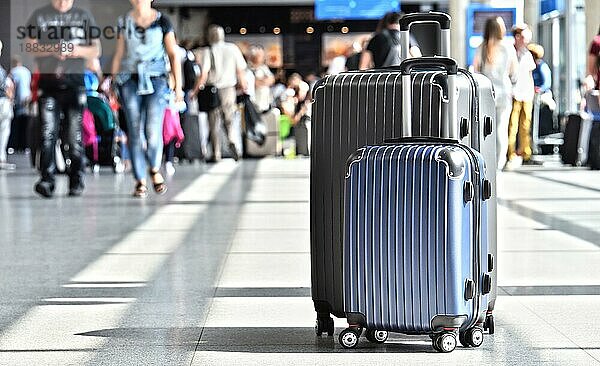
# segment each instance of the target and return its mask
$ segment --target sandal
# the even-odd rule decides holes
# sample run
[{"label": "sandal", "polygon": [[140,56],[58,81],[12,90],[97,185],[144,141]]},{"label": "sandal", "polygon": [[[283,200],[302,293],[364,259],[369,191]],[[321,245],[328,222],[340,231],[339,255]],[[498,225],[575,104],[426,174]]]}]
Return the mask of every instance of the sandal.
[{"label": "sandal", "polygon": [[147,192],[148,190],[145,184],[141,182],[138,182],[135,187],[135,189],[133,195],[134,197],[139,198],[143,198],[147,197]]},{"label": "sandal", "polygon": [[163,177],[158,171],[154,172],[155,171],[150,171],[150,173],[154,190],[157,194],[162,195],[166,193],[168,189]]}]

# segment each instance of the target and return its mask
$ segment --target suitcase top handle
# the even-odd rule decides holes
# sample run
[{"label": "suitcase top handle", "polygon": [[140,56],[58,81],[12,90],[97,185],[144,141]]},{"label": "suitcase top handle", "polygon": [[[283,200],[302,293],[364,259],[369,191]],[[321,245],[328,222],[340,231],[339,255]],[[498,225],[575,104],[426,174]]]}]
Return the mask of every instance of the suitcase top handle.
[{"label": "suitcase top handle", "polygon": [[423,57],[404,60],[400,66],[400,71],[402,75],[402,135],[409,138],[412,134],[412,103],[413,95],[411,75],[412,69],[416,67],[442,67],[447,71],[448,101],[447,106],[445,109],[442,102],[442,115],[446,117],[446,123],[442,124],[443,129],[441,137],[459,140],[458,133],[458,119],[457,106],[456,81],[458,70],[458,66],[455,60],[445,57]]},{"label": "suitcase top handle", "polygon": [[451,18],[448,14],[440,12],[429,12],[425,13],[413,13],[404,15],[400,20],[400,31],[401,59],[407,59],[409,55],[410,42],[410,38],[409,34],[411,25],[415,23],[439,23],[441,31],[440,34],[441,38],[440,49],[440,55],[448,57],[450,56],[450,30]]},{"label": "suitcase top handle", "polygon": [[442,12],[435,12],[431,11],[426,13],[415,13],[407,14],[402,17],[399,22],[401,31],[409,31],[411,25],[415,23],[428,22],[438,23],[442,30],[450,30],[451,19],[450,15]]}]

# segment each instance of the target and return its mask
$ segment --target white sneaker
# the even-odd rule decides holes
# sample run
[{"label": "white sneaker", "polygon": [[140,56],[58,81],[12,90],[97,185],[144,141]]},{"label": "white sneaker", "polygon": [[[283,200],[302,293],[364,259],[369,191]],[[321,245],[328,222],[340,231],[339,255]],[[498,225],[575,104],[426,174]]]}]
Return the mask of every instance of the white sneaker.
[{"label": "white sneaker", "polygon": [[520,156],[515,156],[507,162],[503,170],[507,171],[511,171],[516,169],[523,165],[523,158]]},{"label": "white sneaker", "polygon": [[175,168],[172,162],[166,162],[165,167],[165,168],[167,175],[171,176],[175,174]]}]

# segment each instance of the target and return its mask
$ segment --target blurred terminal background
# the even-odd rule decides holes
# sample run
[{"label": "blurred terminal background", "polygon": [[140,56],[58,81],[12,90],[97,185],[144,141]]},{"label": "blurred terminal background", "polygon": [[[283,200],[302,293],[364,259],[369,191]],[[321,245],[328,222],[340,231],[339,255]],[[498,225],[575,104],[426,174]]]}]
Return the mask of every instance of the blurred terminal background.
[{"label": "blurred terminal background", "polygon": [[[493,15],[502,15],[509,30],[512,25],[525,22],[533,29],[533,41],[545,47],[545,59],[554,74],[552,89],[558,104],[558,113],[563,114],[577,109],[580,96],[579,87],[582,78],[585,74],[587,46],[597,33],[600,22],[600,0],[483,0],[476,2],[468,0],[155,0],[155,6],[169,15],[175,26],[178,40],[190,40],[200,47],[204,44],[207,25],[215,23],[224,27],[228,41],[237,43],[243,51],[251,44],[262,44],[268,52],[268,64],[271,68],[297,72],[303,75],[324,73],[334,58],[345,53],[355,45],[359,45],[374,32],[382,15],[391,8],[405,13],[434,10],[448,12],[452,17],[452,56],[465,66],[471,64],[476,47],[481,43],[484,20]],[[1,62],[8,66],[11,55],[19,52],[16,29],[24,24],[33,10],[46,0],[0,0],[0,39],[8,40]],[[129,0],[76,0],[76,5],[91,10],[100,27],[115,26],[116,19],[130,8]],[[435,30],[429,25],[414,26],[414,35],[425,55],[435,53],[438,41]],[[103,65],[106,71],[114,50],[114,41],[103,37]],[[26,65],[32,62],[24,56]]]}]

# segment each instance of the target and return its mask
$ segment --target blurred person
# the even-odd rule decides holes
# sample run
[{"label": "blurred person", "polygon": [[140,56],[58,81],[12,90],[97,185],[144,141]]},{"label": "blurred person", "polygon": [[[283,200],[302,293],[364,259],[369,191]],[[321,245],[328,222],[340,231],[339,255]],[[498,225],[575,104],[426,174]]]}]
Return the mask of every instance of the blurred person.
[{"label": "blurred person", "polygon": [[29,110],[31,99],[31,80],[32,76],[30,70],[23,65],[21,57],[17,55],[12,57],[11,64],[12,68],[10,72],[10,77],[14,84],[15,89],[14,100],[14,116],[11,128],[11,136],[9,140],[9,146],[18,151],[26,151],[27,147],[27,131],[29,124],[29,120],[30,114]]},{"label": "blurred person", "polygon": [[[74,0],[51,0],[49,4],[34,11],[28,22],[28,29],[36,29],[37,35],[28,34],[27,49],[34,57],[40,73],[38,84],[40,95],[38,104],[41,126],[41,148],[40,161],[41,179],[33,186],[36,192],[46,198],[52,198],[55,188],[55,147],[62,124],[65,133],[61,135],[69,148],[70,167],[68,171],[69,177],[69,196],[80,196],[84,189],[84,155],[81,136],[83,110],[86,104],[84,77],[85,60],[100,57],[101,48],[99,39],[93,38],[89,30],[96,25],[94,17],[85,9],[74,7]],[[71,30],[57,35],[56,28]]]},{"label": "blurred person", "polygon": [[295,94],[294,98],[295,104],[295,109],[292,118],[292,131],[295,141],[295,154],[307,156],[309,155],[309,127],[311,119],[311,89],[308,83],[305,82],[300,75],[296,73],[291,76],[288,82],[290,90],[293,90]]},{"label": "blurred person", "polygon": [[[516,82],[513,88],[513,105],[509,123],[508,160],[508,169],[514,168],[530,160],[532,154],[531,139],[531,124],[535,89],[533,77],[533,72],[536,68],[535,62],[531,53],[527,47],[531,39],[532,33],[527,25],[523,24],[515,27],[512,32],[515,40],[514,46],[516,51],[518,60],[517,77]],[[519,138],[519,147],[517,152],[516,146],[517,134]]]},{"label": "blurred person", "polygon": [[346,63],[347,59],[352,53],[352,46],[345,50],[344,54],[337,55],[331,59],[327,68],[326,75],[336,75],[342,72],[346,71]]},{"label": "blurred person", "polygon": [[[199,81],[201,74],[201,68],[197,61],[196,56],[192,50],[193,43],[190,39],[185,39],[178,48],[179,56],[181,60],[182,82],[183,85],[184,99],[186,106],[185,110],[179,110],[179,128],[181,128],[181,122],[190,115],[192,109],[198,110],[192,107],[192,103],[198,103],[190,98],[191,93],[196,85]],[[169,177],[175,174],[175,167],[174,163],[176,150],[179,143],[176,139],[169,141],[164,141],[164,159],[165,171]],[[171,96],[170,104],[169,108],[176,110],[177,109],[174,102],[175,99]],[[166,111],[165,118],[166,122],[168,115],[169,111]]]},{"label": "blurred person", "polygon": [[311,72],[307,74],[305,78],[305,82],[309,85],[310,96],[308,97],[312,98],[312,94],[314,90],[314,87],[319,80],[321,80],[321,77],[318,76],[317,73],[313,72]]},{"label": "blurred person", "polygon": [[533,58],[536,65],[536,68],[533,70],[532,75],[534,82],[534,88],[535,92],[543,94],[550,91],[552,83],[552,77],[550,68],[547,63],[543,60],[544,54],[544,49],[541,45],[532,43],[526,46],[531,53]]},{"label": "blurred person", "polygon": [[202,75],[194,93],[205,87],[207,83],[217,87],[221,105],[208,113],[210,137],[213,153],[213,157],[207,161],[213,163],[221,160],[220,123],[221,119],[226,131],[226,136],[229,149],[234,160],[239,160],[236,144],[235,146],[232,126],[237,108],[236,99],[236,85],[244,92],[248,91],[245,74],[247,65],[239,48],[234,43],[224,42],[225,34],[223,28],[218,25],[211,25],[208,29],[208,39],[209,47],[204,53],[202,61]]},{"label": "blurred person", "polygon": [[273,100],[271,92],[271,88],[275,82],[275,77],[269,68],[266,64],[265,49],[259,45],[254,45],[250,47],[248,65],[249,69],[253,74],[255,78],[255,92],[254,101],[259,111],[262,112],[269,110]]},{"label": "blurred person", "polygon": [[586,85],[588,89],[600,89],[600,28],[597,34],[592,41],[590,45],[587,60],[587,70]]},{"label": "blurred person", "polygon": [[287,81],[286,72],[284,68],[280,68],[276,70],[274,77],[275,77],[275,81],[272,87],[271,86],[271,91],[273,99],[273,103],[275,107],[280,108],[280,104],[281,100],[285,98],[285,93],[287,89]]},{"label": "blurred person", "polygon": [[530,43],[528,48],[532,55],[536,64],[536,68],[532,73],[537,101],[537,108],[535,105],[532,113],[532,119],[537,118],[537,132],[539,136],[543,136],[551,134],[556,131],[554,117],[554,113],[556,106],[551,89],[552,83],[552,74],[549,66],[543,59],[544,53],[544,49],[540,44]]},{"label": "blurred person", "polygon": [[[400,28],[399,21],[401,18],[401,14],[396,12],[388,12],[381,20],[382,29],[376,33],[374,37],[369,42],[366,48],[363,52],[360,60],[359,69],[362,70],[373,67],[378,68],[397,65],[402,61],[400,55]],[[421,52],[415,39],[411,36],[409,54],[412,57],[421,57]]]},{"label": "blurred person", "polygon": [[518,62],[515,49],[511,44],[506,43],[504,39],[506,31],[504,20],[500,17],[493,17],[488,19],[485,23],[483,41],[481,45],[477,48],[473,64],[475,72],[481,73],[489,78],[493,85],[495,93],[496,109],[496,129],[497,165],[498,169],[503,169],[507,160],[508,138],[508,128],[510,116],[512,109],[512,85],[517,73]]},{"label": "blurred person", "polygon": [[93,58],[86,61],[86,68],[84,72],[84,80],[86,92],[88,96],[93,96],[98,97],[99,95],[100,81],[102,76],[102,72],[100,64],[100,60],[97,58]]},{"label": "blurred person", "polygon": [[357,41],[352,43],[350,54],[346,60],[345,67],[346,71],[350,71],[359,70],[360,61],[362,56],[363,50],[367,48],[368,42],[368,38],[362,42],[362,44]]},{"label": "blurred person", "polygon": [[174,81],[174,97],[176,103],[183,103],[184,95],[182,88],[181,65],[173,26],[167,16],[151,7],[152,0],[130,0],[134,9],[119,19],[119,27],[125,32],[120,32],[112,65],[112,75],[117,84],[127,124],[129,151],[131,157],[135,182],[134,197],[142,198],[148,195],[146,179],[149,173],[154,191],[158,194],[163,194],[168,190],[164,179],[159,170],[161,165],[163,152],[163,140],[162,135],[163,121],[170,91],[168,81],[169,70],[167,59],[170,63],[170,68]]},{"label": "blurred person", "polygon": [[[10,136],[11,128],[11,120],[13,116],[13,106],[14,84],[4,68],[0,64],[0,169],[5,169],[10,170],[15,169],[15,165],[7,163],[7,150],[8,140]],[[2,53],[3,44],[0,40],[0,56]]]},{"label": "blurred person", "polygon": [[547,106],[550,110],[554,111],[556,107],[556,102],[554,101],[551,88],[552,84],[552,73],[550,67],[543,59],[545,53],[544,48],[540,45],[531,43],[528,47],[533,57],[536,64],[536,68],[532,73],[534,81],[534,89],[536,93],[540,95],[540,100],[542,107]]},{"label": "blurred person", "polygon": [[308,110],[308,103],[310,103],[309,93],[310,89],[309,84],[305,82],[299,73],[293,73],[288,79],[288,83],[286,93],[287,98],[283,104],[283,113],[289,116],[291,119],[292,126],[296,125],[306,114]]}]

